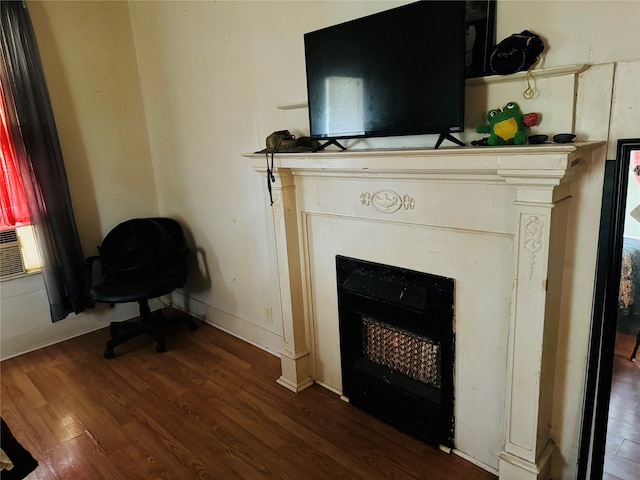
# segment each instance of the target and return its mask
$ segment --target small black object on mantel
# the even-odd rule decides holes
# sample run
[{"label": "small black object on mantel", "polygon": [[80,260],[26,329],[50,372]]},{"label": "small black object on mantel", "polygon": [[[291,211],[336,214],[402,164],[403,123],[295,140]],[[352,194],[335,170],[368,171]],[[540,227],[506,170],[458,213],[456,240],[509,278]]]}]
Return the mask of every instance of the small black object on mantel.
[{"label": "small black object on mantel", "polygon": [[484,137],[484,138],[477,140],[475,140],[471,141],[471,145],[474,146],[488,146],[488,137]]},{"label": "small black object on mantel", "polygon": [[560,134],[554,135],[553,140],[554,143],[570,143],[574,141],[577,135],[573,134],[568,134],[564,133],[566,134]]},{"label": "small black object on mantel", "polygon": [[541,144],[547,141],[548,137],[548,135],[540,134],[536,135],[532,135],[528,137],[528,143],[531,144]]}]

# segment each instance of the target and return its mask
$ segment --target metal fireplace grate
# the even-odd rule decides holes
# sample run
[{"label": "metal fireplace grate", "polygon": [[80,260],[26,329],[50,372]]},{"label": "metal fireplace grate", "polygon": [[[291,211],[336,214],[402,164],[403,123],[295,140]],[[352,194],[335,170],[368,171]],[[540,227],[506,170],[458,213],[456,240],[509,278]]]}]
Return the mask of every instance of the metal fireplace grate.
[{"label": "metal fireplace grate", "polygon": [[350,403],[397,428],[431,444],[454,448],[454,411],[453,380],[455,349],[455,338],[453,330],[455,280],[437,275],[337,255],[336,260],[341,366],[343,393]]},{"label": "metal fireplace grate", "polygon": [[427,384],[437,388],[441,388],[441,377],[440,370],[441,360],[439,344],[430,338],[418,335],[363,315],[362,320],[363,344],[363,353],[366,358],[371,361],[408,376],[413,379]]}]

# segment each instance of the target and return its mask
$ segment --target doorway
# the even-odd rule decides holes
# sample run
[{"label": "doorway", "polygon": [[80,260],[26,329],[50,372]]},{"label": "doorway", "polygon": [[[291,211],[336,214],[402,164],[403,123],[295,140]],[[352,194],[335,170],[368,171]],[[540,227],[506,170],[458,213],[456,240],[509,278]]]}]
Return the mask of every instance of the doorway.
[{"label": "doorway", "polygon": [[625,212],[623,222],[623,238],[616,332],[609,411],[608,416],[603,479],[640,479],[640,358],[636,359],[637,351],[636,343],[640,336],[640,150],[632,150],[630,154]]},{"label": "doorway", "polygon": [[640,139],[618,140],[616,159],[606,164],[594,301],[589,364],[587,374],[585,403],[578,468],[578,479],[632,480],[640,477],[640,359],[634,363],[630,359],[636,339],[640,310],[640,205]]}]

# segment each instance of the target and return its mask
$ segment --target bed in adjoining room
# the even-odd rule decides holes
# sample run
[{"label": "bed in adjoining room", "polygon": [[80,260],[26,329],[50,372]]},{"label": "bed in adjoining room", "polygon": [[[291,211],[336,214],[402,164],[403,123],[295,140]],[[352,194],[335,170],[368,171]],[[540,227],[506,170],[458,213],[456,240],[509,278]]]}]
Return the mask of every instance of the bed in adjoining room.
[{"label": "bed in adjoining room", "polygon": [[618,323],[618,331],[635,335],[640,327],[640,238],[625,236],[623,239],[623,246],[619,298]]}]

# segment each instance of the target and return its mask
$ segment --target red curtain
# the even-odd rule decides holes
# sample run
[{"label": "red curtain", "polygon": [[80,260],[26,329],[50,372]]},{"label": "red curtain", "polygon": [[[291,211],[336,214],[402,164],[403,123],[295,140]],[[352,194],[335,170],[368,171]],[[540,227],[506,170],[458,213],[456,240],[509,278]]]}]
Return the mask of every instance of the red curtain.
[{"label": "red curtain", "polygon": [[12,227],[17,225],[30,223],[30,219],[25,191],[23,186],[18,167],[16,152],[9,132],[8,123],[4,101],[4,93],[0,83],[0,115],[1,119],[0,134],[0,147],[1,145],[0,158],[0,228]]}]

